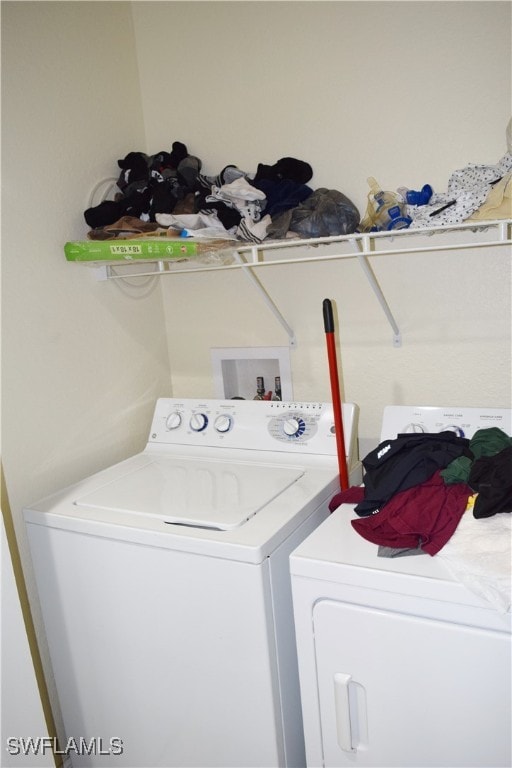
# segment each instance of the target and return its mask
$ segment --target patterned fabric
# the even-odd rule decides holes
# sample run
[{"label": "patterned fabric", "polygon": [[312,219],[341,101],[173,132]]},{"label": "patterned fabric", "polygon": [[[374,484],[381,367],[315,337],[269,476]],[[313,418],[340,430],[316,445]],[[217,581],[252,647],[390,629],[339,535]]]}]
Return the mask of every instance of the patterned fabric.
[{"label": "patterned fabric", "polygon": [[471,164],[462,169],[456,170],[450,177],[446,194],[438,194],[434,193],[427,206],[407,206],[407,213],[412,219],[411,228],[419,228],[434,227],[459,224],[469,218],[478,208],[484,204],[494,184],[499,181],[512,170],[512,154],[506,153],[496,165],[479,165]]}]

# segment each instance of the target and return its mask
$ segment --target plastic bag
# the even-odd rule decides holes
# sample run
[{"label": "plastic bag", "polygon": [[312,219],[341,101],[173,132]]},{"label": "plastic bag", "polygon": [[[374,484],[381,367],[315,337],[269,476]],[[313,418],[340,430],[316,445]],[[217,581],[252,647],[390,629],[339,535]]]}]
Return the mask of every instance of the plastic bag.
[{"label": "plastic bag", "polygon": [[492,186],[485,201],[468,219],[477,221],[486,220],[508,219],[512,217],[512,173],[508,173],[501,179],[497,183]]},{"label": "plastic bag", "polygon": [[372,176],[367,179],[371,191],[368,195],[368,201],[366,213],[361,223],[360,230],[364,232],[369,231],[375,231],[407,228],[411,223],[411,218],[405,215],[405,202],[402,196],[393,192],[383,191],[378,183]]},{"label": "plastic bag", "polygon": [[353,233],[359,225],[360,215],[355,205],[341,192],[324,188],[318,188],[302,203],[293,209],[289,229],[301,237],[306,238],[323,237],[348,234]]}]

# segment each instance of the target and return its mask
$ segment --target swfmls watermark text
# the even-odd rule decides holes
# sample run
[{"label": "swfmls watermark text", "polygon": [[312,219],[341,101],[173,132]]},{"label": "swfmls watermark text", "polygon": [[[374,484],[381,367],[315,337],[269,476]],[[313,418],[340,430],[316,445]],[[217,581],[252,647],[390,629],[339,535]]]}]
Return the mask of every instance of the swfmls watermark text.
[{"label": "swfmls watermark text", "polygon": [[6,750],[11,756],[43,755],[47,754],[62,755],[80,755],[113,756],[123,754],[124,748],[122,739],[118,737],[112,737],[108,739],[101,737],[93,737],[89,738],[81,737],[69,737],[63,745],[55,737],[45,736],[39,737],[7,737]]}]

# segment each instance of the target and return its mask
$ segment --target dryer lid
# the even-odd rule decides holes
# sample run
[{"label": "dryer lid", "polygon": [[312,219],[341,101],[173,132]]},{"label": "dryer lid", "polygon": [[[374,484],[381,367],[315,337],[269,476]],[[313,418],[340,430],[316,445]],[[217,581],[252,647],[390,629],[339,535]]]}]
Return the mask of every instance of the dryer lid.
[{"label": "dryer lid", "polygon": [[147,464],[75,500],[74,504],[81,508],[111,511],[161,519],[164,523],[216,530],[228,530],[239,527],[299,479],[305,472],[300,469],[261,464],[175,457],[168,459],[159,457],[150,459]]}]

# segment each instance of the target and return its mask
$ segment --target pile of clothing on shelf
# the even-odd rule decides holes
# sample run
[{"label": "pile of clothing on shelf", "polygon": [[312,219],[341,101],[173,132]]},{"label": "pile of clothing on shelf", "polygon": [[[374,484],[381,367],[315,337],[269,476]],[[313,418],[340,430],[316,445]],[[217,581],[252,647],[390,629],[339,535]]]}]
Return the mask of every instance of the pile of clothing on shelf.
[{"label": "pile of clothing on shelf", "polygon": [[283,157],[272,165],[259,162],[255,173],[240,170],[236,165],[226,165],[216,177],[202,174],[202,160],[189,153],[185,144],[175,140],[170,152],[162,151],[152,156],[139,152],[131,152],[117,162],[121,172],[117,181],[118,191],[114,200],[105,200],[83,212],[90,229],[89,239],[115,239],[160,234],[209,238],[219,237],[250,242],[262,242],[265,238],[279,239],[292,236],[304,238],[349,234],[357,230],[360,219],[356,206],[339,190],[321,188],[315,190],[308,185],[314,173],[310,163],[291,157]]}]

